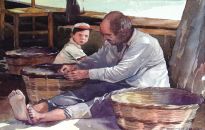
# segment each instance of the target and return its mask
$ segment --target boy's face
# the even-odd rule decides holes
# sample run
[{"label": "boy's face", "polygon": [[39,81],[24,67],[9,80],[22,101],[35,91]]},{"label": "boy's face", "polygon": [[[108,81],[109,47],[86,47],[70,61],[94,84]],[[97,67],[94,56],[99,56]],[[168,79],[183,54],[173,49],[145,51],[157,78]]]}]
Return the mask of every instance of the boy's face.
[{"label": "boy's face", "polygon": [[75,33],[74,35],[73,33],[73,40],[79,45],[83,45],[88,41],[90,32],[89,30],[83,30],[85,31],[80,31]]}]

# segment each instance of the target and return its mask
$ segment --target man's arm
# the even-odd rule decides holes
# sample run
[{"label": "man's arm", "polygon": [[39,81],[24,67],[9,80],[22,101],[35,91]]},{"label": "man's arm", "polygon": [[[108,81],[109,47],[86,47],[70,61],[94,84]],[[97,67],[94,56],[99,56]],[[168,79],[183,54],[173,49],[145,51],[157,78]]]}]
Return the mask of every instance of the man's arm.
[{"label": "man's arm", "polygon": [[153,48],[148,44],[138,44],[140,45],[135,45],[135,47],[130,46],[130,47],[123,57],[121,61],[116,65],[112,67],[100,68],[94,69],[90,69],[89,71],[89,75],[90,79],[95,79],[109,82],[113,83],[121,81],[130,77],[136,74],[140,68],[142,68],[150,59],[150,54],[151,56],[153,52]]},{"label": "man's arm", "polygon": [[126,53],[121,61],[116,65],[112,67],[101,68],[89,69],[90,70],[86,69],[82,70],[78,69],[73,71],[71,71],[64,73],[64,75],[67,79],[72,80],[77,80],[90,78],[91,79],[95,79],[103,81],[105,81],[113,83],[121,81],[130,77],[134,75],[138,72],[138,70],[145,66],[146,63],[149,62],[150,58],[151,53],[152,55],[153,50],[151,46],[146,44],[142,44],[144,45],[138,45],[138,47],[136,48],[132,48],[127,52]]},{"label": "man's arm", "polygon": [[63,65],[59,71],[61,73],[65,76],[64,77],[70,80],[78,80],[85,79],[89,78],[89,69],[92,68],[97,68],[103,65],[104,67],[106,63],[107,62],[102,60],[103,58],[101,57],[104,57],[105,53],[104,54],[105,49],[103,46],[99,51],[88,57],[85,57],[85,58],[81,60],[79,64],[71,65]]}]

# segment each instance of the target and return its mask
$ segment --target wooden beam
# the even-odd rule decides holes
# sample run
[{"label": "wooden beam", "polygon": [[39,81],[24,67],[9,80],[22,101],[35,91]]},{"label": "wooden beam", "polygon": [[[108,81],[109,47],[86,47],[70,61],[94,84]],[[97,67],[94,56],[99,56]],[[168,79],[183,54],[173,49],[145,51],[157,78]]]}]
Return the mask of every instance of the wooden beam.
[{"label": "wooden beam", "polygon": [[[6,10],[6,14],[14,16],[14,15],[18,15],[20,17],[37,17],[44,16],[48,16],[48,12],[50,11],[46,10],[37,8],[34,9],[36,10],[32,10],[32,8],[14,8],[12,9],[8,9]],[[32,11],[34,12],[29,12]]]},{"label": "wooden beam", "polygon": [[19,32],[19,34],[30,35],[43,35],[48,34],[48,31],[46,30],[43,31],[43,30],[39,31],[23,31]]},{"label": "wooden beam", "polygon": [[[132,21],[134,26],[137,27],[143,28],[158,29],[163,29],[176,30],[178,26],[180,21],[178,20],[161,19],[154,18],[150,18],[138,17],[130,16],[130,17]],[[106,13],[98,12],[89,11],[85,11],[85,12],[79,15],[79,17],[91,18],[101,20],[103,19]]]},{"label": "wooden beam", "polygon": [[175,38],[176,34],[176,30],[172,30],[160,29],[151,29],[141,28],[137,28],[141,31],[152,35],[168,36],[174,36]]},{"label": "wooden beam", "polygon": [[[176,30],[161,29],[152,29],[142,28],[138,28],[140,31],[153,35],[168,36],[176,36]],[[91,29],[97,31],[99,31],[99,26],[93,25],[91,25]],[[62,27],[66,28],[71,28],[74,26],[72,25],[69,25],[65,26]]]},{"label": "wooden beam", "polygon": [[[45,6],[36,4],[36,1],[35,3],[35,7],[38,8],[46,9],[50,11],[51,12],[55,12],[64,13],[65,12],[65,8],[61,8],[53,7]],[[18,3],[26,5],[31,6],[31,2],[26,2],[14,0],[7,0],[5,1]]]}]

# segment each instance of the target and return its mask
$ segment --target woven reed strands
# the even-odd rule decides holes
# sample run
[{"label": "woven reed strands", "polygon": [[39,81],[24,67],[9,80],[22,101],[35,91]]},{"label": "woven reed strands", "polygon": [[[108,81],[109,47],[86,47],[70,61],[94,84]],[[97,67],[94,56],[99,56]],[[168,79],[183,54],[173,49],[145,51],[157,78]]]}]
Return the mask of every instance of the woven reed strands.
[{"label": "woven reed strands", "polygon": [[183,90],[171,88],[155,88],[150,87],[150,88],[132,90],[132,92],[122,92],[111,96],[112,103],[113,105],[114,111],[116,115],[119,126],[126,130],[138,130],[143,129],[148,130],[157,129],[180,129],[187,130],[191,127],[192,121],[195,117],[196,112],[199,107],[198,103],[199,104],[203,102],[202,97]]},{"label": "woven reed strands", "polygon": [[48,63],[52,63],[54,60],[58,52],[56,49],[53,49],[45,47],[36,47],[36,46],[34,47],[26,48],[9,51],[6,52],[6,61],[8,65],[8,69],[9,73],[13,74],[20,75],[21,69],[25,67],[34,65],[39,64]]},{"label": "woven reed strands", "polygon": [[57,71],[61,65],[51,64],[44,64],[40,65],[36,65],[31,67],[27,67],[23,68],[21,73],[26,86],[26,90],[28,95],[28,97],[31,103],[35,103],[42,99],[48,99],[61,93],[62,92],[69,90],[76,89],[82,86],[85,81],[85,80],[72,81],[64,78],[63,75],[59,74]]}]

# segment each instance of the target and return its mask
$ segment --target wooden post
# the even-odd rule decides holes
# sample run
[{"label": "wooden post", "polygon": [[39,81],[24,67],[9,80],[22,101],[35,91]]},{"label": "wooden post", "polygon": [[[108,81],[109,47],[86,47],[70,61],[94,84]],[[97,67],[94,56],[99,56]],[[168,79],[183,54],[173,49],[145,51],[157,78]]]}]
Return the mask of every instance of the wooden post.
[{"label": "wooden post", "polygon": [[53,42],[53,13],[51,12],[49,12],[48,17],[48,41],[49,47],[54,47]]},{"label": "wooden post", "polygon": [[13,33],[14,37],[14,47],[15,49],[19,48],[19,19],[18,15],[15,15],[13,19],[14,27],[14,35]]},{"label": "wooden post", "polygon": [[5,11],[5,5],[4,0],[0,0],[0,39],[3,40],[4,38],[4,25],[5,27],[4,23]]},{"label": "wooden post", "polygon": [[[32,31],[35,31],[36,29],[36,21],[35,17],[32,17]],[[35,37],[34,33],[32,36],[33,40]]]},{"label": "wooden post", "polygon": [[[36,28],[35,23],[35,17],[32,17],[32,29],[34,32]],[[35,0],[31,0],[31,4],[32,8],[35,8]],[[32,38],[35,38],[35,35],[32,35]]]},{"label": "wooden post", "polygon": [[35,0],[31,0],[31,4],[32,8],[35,8]]}]

